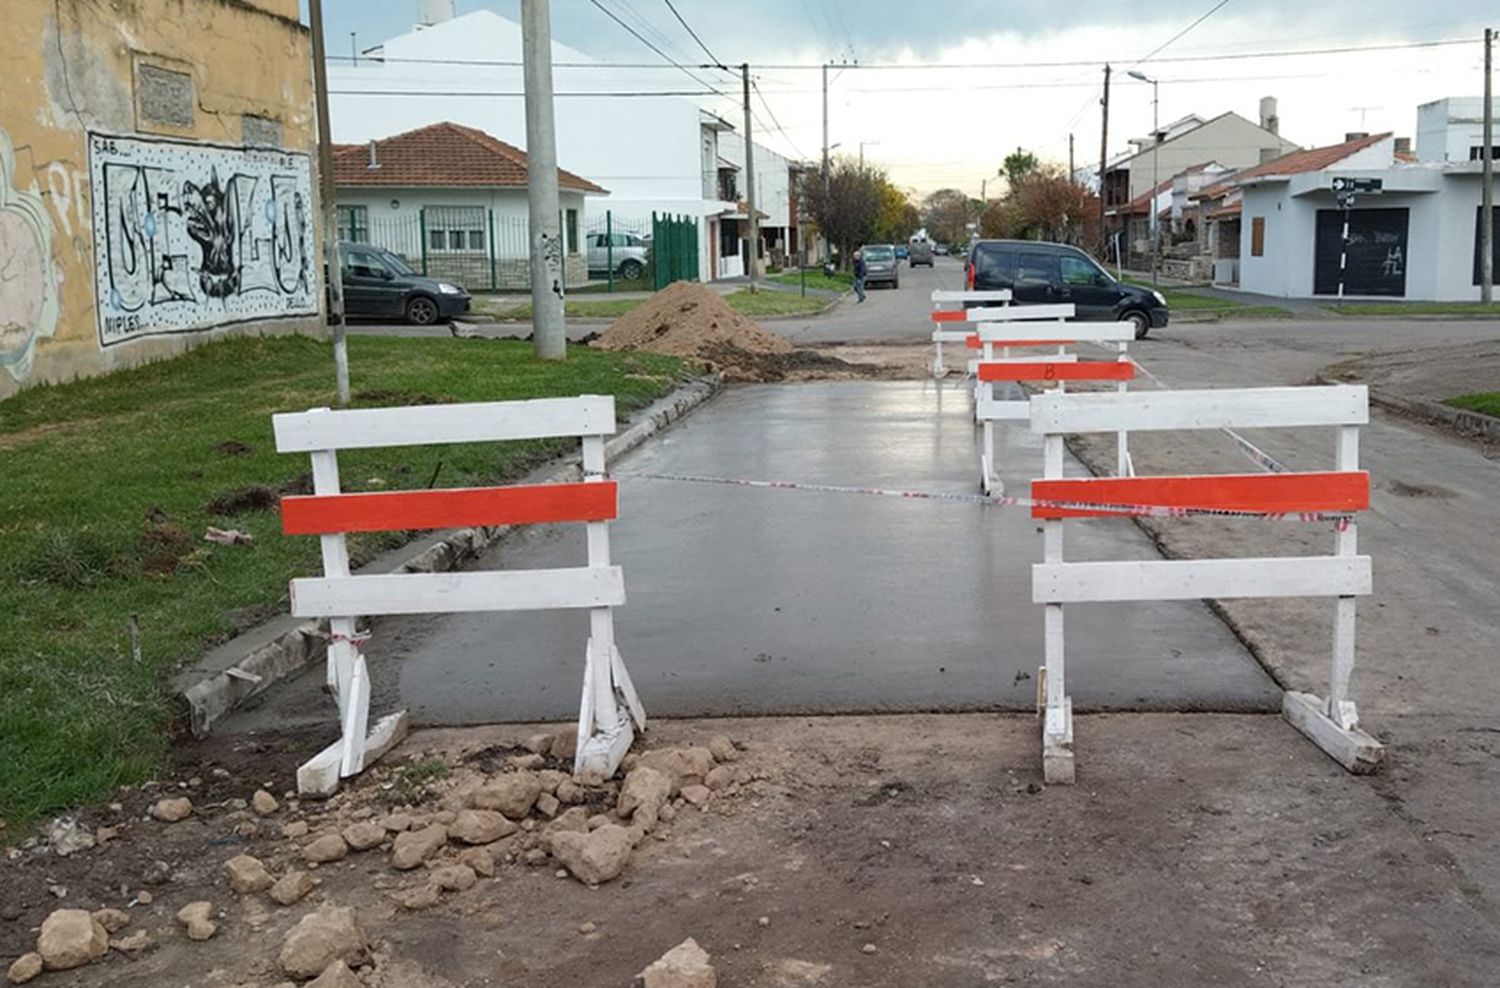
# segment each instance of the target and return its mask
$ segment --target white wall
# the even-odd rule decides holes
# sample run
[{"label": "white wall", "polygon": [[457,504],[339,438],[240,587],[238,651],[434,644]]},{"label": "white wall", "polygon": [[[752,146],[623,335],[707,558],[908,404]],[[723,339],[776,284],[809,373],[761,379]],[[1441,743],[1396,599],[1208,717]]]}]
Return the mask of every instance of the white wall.
[{"label": "white wall", "polygon": [[[391,39],[382,47],[385,63],[361,58],[357,66],[335,62],[329,70],[330,110],[335,141],[359,143],[446,120],[474,127],[524,149],[527,143],[520,66],[432,64],[401,59],[521,61],[520,25],[489,11],[481,10]],[[649,221],[652,212],[704,216],[726,208],[705,196],[703,132],[700,107],[687,98],[559,97],[555,102],[558,165],[610,190],[609,198],[588,204],[594,217],[607,208],[626,221]],[[556,90],[625,91],[641,89],[640,75],[629,70],[554,68]],[[596,62],[584,52],[554,42],[552,55],[557,62]],[[706,243],[700,243],[701,277],[708,278]],[[470,97],[449,94],[466,92],[484,94]],[[374,95],[394,91],[416,95]]]},{"label": "white wall", "polygon": [[[1415,153],[1420,160],[1439,162],[1464,162],[1469,160],[1469,148],[1483,145],[1483,97],[1450,97],[1419,106]],[[1492,100],[1493,111],[1500,115],[1500,97]]]},{"label": "white wall", "polygon": [[[757,209],[770,217],[761,221],[763,226],[786,227],[790,225],[789,209],[790,197],[789,172],[791,162],[779,153],[754,143],[754,160]],[[718,154],[741,169],[739,178],[742,188],[744,183],[745,148],[742,135],[726,134],[721,136]]]},{"label": "white wall", "polygon": [[[1475,240],[1475,211],[1481,195],[1477,165],[1443,170],[1432,167],[1357,171],[1356,177],[1381,177],[1387,189],[1381,196],[1360,199],[1358,207],[1407,209],[1406,300],[1478,301],[1479,289],[1472,281]],[[1323,173],[1295,176],[1293,180],[1246,187],[1241,235],[1240,288],[1245,291],[1290,298],[1328,298],[1313,295],[1317,211],[1336,208],[1336,202],[1327,188],[1332,175],[1349,171],[1340,166]],[[1253,217],[1266,218],[1264,257],[1251,257]]]}]

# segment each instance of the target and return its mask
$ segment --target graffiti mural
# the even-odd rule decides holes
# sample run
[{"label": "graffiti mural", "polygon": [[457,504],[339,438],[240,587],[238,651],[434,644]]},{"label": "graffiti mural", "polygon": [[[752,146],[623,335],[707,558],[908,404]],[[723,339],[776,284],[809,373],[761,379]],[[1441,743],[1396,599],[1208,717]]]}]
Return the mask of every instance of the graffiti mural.
[{"label": "graffiti mural", "polygon": [[0,365],[16,382],[24,382],[31,375],[37,341],[53,336],[59,316],[59,286],[61,279],[52,257],[52,223],[34,183],[31,192],[13,186],[15,171],[14,149],[6,132],[0,128]]},{"label": "graffiti mural", "polygon": [[162,139],[127,138],[91,133],[89,137],[100,344],[107,346],[146,336],[196,331],[239,322],[317,314],[318,306],[312,218],[311,164],[307,154]]}]

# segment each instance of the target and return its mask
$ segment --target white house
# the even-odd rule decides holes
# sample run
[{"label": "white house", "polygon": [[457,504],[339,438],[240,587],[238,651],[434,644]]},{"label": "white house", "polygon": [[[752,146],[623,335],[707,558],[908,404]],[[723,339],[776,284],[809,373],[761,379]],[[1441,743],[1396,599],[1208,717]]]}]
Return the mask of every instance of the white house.
[{"label": "white house", "polygon": [[[719,196],[720,137],[734,128],[687,98],[671,96],[629,97],[618,95],[642,89],[639,73],[613,68],[568,68],[581,63],[600,64],[592,56],[553,42],[557,160],[611,191],[607,201],[615,229],[648,234],[652,213],[690,216],[698,220],[700,279],[713,277],[712,259],[717,253],[715,217],[737,206]],[[473,127],[515,146],[526,147],[520,25],[485,9],[450,18],[451,4],[428,4],[427,23],[371,49],[353,64],[334,62],[328,71],[333,139],[354,145],[447,120]],[[603,230],[603,211],[585,218],[587,230]]]},{"label": "white house", "polygon": [[[755,201],[758,213],[762,214],[760,221],[760,235],[763,248],[763,258],[783,263],[795,252],[796,217],[793,212],[795,205],[795,194],[792,184],[793,163],[783,155],[754,142]],[[727,136],[720,144],[719,152],[723,160],[735,169],[737,198],[743,200],[747,191],[745,187],[745,145],[742,136]],[[739,208],[738,213],[744,215],[744,210]]]},{"label": "white house", "polygon": [[[524,290],[530,283],[528,216],[529,158],[525,152],[476,129],[445,121],[361,145],[336,145],[334,159],[338,226],[341,239],[380,246],[398,254],[418,272],[459,282],[472,290]],[[562,168],[557,169],[565,279],[570,288],[587,281],[588,259],[582,230],[588,197],[607,195],[606,189]]]},{"label": "white house", "polygon": [[[1322,298],[1343,297],[1455,301],[1478,300],[1478,254],[1480,163],[1476,161],[1404,161],[1396,155],[1395,139],[1388,133],[1295,154],[1234,177],[1242,196],[1238,267],[1240,289],[1261,294],[1295,298]],[[1332,191],[1335,178],[1372,179],[1380,182],[1380,192],[1360,195],[1346,215]],[[1344,222],[1349,221],[1347,250],[1344,243]]]},{"label": "white house", "polygon": [[[1478,161],[1483,144],[1483,97],[1450,97],[1418,106],[1416,156],[1420,161],[1443,162]],[[1500,99],[1493,99],[1491,112],[1500,113]],[[1500,161],[1500,147],[1496,147],[1492,154],[1492,160]]]}]

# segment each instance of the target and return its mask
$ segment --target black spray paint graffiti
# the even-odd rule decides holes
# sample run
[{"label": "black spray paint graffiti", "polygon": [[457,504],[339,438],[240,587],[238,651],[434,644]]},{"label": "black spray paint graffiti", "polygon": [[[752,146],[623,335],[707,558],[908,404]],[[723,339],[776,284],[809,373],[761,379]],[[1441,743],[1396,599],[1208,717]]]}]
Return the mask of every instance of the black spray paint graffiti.
[{"label": "black spray paint graffiti", "polygon": [[101,340],[106,345],[141,336],[207,329],[234,322],[312,314],[318,312],[310,211],[310,166],[306,155],[173,142],[91,136],[91,169],[96,191],[94,202]]}]

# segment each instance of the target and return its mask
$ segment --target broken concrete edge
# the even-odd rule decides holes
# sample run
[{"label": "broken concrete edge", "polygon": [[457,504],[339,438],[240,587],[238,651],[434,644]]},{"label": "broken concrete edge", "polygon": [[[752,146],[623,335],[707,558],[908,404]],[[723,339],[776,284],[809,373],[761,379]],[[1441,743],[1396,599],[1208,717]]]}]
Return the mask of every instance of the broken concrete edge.
[{"label": "broken concrete edge", "polygon": [[[1500,442],[1500,418],[1454,407],[1432,400],[1401,397],[1383,389],[1369,387],[1369,396],[1372,403],[1394,412],[1444,427],[1461,438]],[[1316,380],[1321,384],[1347,384],[1351,382],[1319,373]]]},{"label": "broken concrete edge", "polygon": [[[275,683],[297,673],[326,655],[326,623],[282,615],[216,647],[176,676],[176,686],[188,704],[190,729],[197,738],[208,734],[217,720]],[[453,569],[501,540],[514,526],[452,529],[425,537],[383,555],[360,569],[360,573],[439,572]],[[606,443],[606,457],[610,462],[643,444],[713,396],[722,385],[722,377],[716,374],[695,378],[641,411],[627,428]],[[540,468],[522,481],[528,483],[556,483],[577,480],[582,474],[576,453]]]}]

